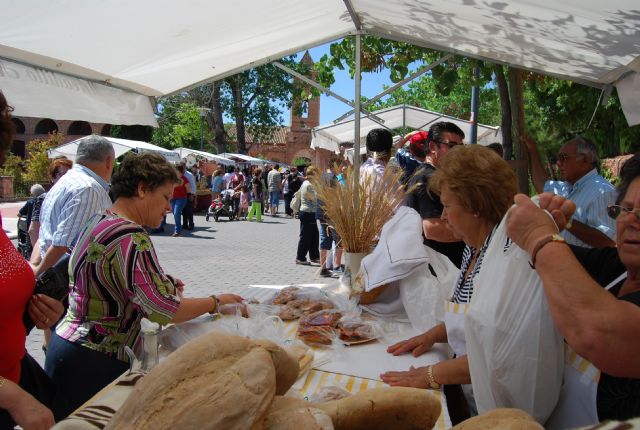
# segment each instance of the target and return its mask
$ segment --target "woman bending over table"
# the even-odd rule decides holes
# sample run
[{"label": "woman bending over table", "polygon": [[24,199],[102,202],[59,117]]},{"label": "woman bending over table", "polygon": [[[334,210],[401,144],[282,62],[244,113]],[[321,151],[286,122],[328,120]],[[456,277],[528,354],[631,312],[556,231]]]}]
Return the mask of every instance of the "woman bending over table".
[{"label": "woman bending over table", "polygon": [[442,163],[430,181],[430,191],[438,193],[444,208],[441,216],[456,237],[466,243],[461,269],[450,303],[458,306],[448,306],[444,322],[422,334],[390,346],[387,351],[397,356],[411,351],[415,357],[428,351],[437,343],[449,343],[457,357],[426,367],[412,368],[407,371],[383,373],[381,379],[391,386],[406,386],[437,389],[442,385],[462,385],[470,411],[476,412],[476,407],[473,398],[464,334],[465,311],[473,294],[475,276],[479,273],[485,253],[496,227],[508,210],[517,191],[517,179],[511,167],[493,151],[478,145],[453,147],[444,158]]},{"label": "woman bending over table", "polygon": [[183,283],[178,279],[165,274],[158,261],[152,242],[144,227],[157,228],[166,214],[171,211],[170,199],[175,185],[181,183],[174,168],[161,156],[153,153],[128,154],[112,179],[111,192],[115,201],[110,209],[92,218],[82,233],[73,251],[70,262],[70,280],[69,309],[53,333],[46,356],[45,369],[67,401],[66,416],[129,368],[128,358],[124,348],[128,345],[137,355],[141,350],[141,319],[145,317],[162,325],[186,321],[208,312],[214,313],[220,305],[242,302],[241,296],[229,294],[199,298],[182,297]]}]

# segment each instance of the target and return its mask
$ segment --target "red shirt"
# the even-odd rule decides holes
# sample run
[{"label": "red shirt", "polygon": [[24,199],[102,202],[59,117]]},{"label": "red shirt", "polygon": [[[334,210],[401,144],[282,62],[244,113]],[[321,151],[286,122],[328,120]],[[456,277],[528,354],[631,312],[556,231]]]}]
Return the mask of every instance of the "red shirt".
[{"label": "red shirt", "polygon": [[25,353],[25,346],[26,334],[22,319],[23,312],[33,292],[35,280],[33,271],[24,258],[20,255],[3,230],[0,228],[0,338],[2,342],[0,349],[0,375],[18,384],[20,376],[20,362]]},{"label": "red shirt", "polygon": [[185,175],[181,175],[181,179],[183,183],[175,186],[173,191],[172,198],[172,199],[187,198],[186,184],[190,183],[189,182]]}]

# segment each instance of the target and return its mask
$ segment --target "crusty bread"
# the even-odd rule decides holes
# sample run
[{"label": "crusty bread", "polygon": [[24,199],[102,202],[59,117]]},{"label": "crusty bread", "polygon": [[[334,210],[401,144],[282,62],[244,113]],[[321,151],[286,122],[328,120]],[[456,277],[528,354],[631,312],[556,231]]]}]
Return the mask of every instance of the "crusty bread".
[{"label": "crusty bread", "polygon": [[[280,368],[288,360],[294,360],[273,344],[257,343],[241,337],[220,333],[209,333],[197,338],[178,349],[139,382],[125,403],[105,429],[220,429],[229,430],[250,428],[265,415],[274,397],[276,388],[276,373],[273,356],[278,357]],[[284,378],[288,381],[287,371]],[[294,371],[297,375],[297,363]]]},{"label": "crusty bread", "polygon": [[276,376],[276,394],[280,395],[284,395],[295,382],[298,378],[299,370],[299,361],[296,357],[274,343],[267,340],[257,340],[253,342],[270,353],[275,368]]},{"label": "crusty bread", "polygon": [[450,430],[543,430],[544,428],[525,412],[518,409],[502,408],[490,411],[478,416],[470,418],[455,426]]},{"label": "crusty bread", "polygon": [[311,407],[302,407],[277,411],[268,415],[263,424],[262,429],[267,430],[335,430],[330,417],[324,412],[318,409]]},{"label": "crusty bread", "polygon": [[399,430],[432,429],[441,413],[440,402],[426,390],[422,389],[403,387],[389,387],[366,390],[349,397],[324,403],[313,404],[313,407],[323,410],[332,418],[335,430],[363,430],[390,429]]}]

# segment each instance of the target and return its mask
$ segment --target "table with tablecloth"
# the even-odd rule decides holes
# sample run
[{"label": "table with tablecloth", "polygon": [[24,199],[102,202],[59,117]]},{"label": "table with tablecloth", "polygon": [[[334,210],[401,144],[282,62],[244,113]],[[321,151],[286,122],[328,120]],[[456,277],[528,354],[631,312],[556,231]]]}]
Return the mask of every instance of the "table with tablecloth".
[{"label": "table with tablecloth", "polygon": [[[288,394],[309,400],[323,388],[334,386],[353,394],[364,390],[387,386],[379,379],[379,373],[388,370],[407,370],[411,365],[420,366],[435,363],[446,357],[447,352],[444,347],[417,357],[406,355],[395,357],[386,352],[386,343],[375,341],[366,344],[341,347],[335,349],[313,348],[315,356],[311,369],[298,379]],[[102,429],[118,408],[123,404],[137,382],[142,378],[143,374],[136,372],[125,374],[100,392],[65,420],[54,428],[59,429],[93,430]],[[441,414],[434,428],[440,430],[451,428],[451,423],[444,394],[439,390],[431,390],[432,394],[440,401],[442,408]],[[249,288],[243,293],[244,297],[263,301],[275,294],[278,289],[268,288]],[[297,321],[285,322],[285,343],[296,340]],[[205,317],[202,324],[211,324],[211,320]],[[197,320],[193,324],[200,324]]]}]

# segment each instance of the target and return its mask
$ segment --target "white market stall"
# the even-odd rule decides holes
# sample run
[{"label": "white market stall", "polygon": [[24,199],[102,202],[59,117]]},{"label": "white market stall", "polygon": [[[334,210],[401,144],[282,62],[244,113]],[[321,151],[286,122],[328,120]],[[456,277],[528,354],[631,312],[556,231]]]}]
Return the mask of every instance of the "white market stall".
[{"label": "white market stall", "polygon": [[233,160],[223,157],[219,155],[213,154],[203,151],[196,150],[189,148],[180,147],[173,150],[178,154],[181,159],[184,159],[190,155],[192,155],[196,157],[200,157],[208,161],[221,165],[228,166],[232,166],[236,164]]},{"label": "white market stall", "polygon": [[[399,105],[372,112],[377,118],[383,121],[383,125],[369,117],[363,117],[360,121],[360,136],[364,136],[373,129],[383,127],[393,130],[399,128],[406,128],[427,130],[431,124],[441,121],[452,122],[461,128],[466,136],[470,135],[471,122],[439,113],[413,106]],[[351,118],[334,124],[328,124],[315,127],[312,131],[312,137],[311,148],[322,148],[338,153],[340,143],[347,142],[353,142],[355,120]],[[502,142],[502,137],[499,127],[478,124],[478,143],[485,145],[495,142]]]},{"label": "white market stall", "polygon": [[[113,145],[115,152],[116,158],[132,150],[140,153],[149,151],[158,153],[171,162],[180,162],[180,157],[176,152],[146,142],[102,136],[106,139]],[[92,136],[85,136],[85,137],[63,144],[48,151],[49,158],[53,158],[57,156],[64,156],[75,162],[76,154],[79,144]]]},{"label": "white market stall", "polygon": [[237,163],[251,165],[261,166],[268,163],[268,161],[254,157],[243,154],[233,153],[223,153],[218,155],[226,158],[230,160],[235,160]]}]

